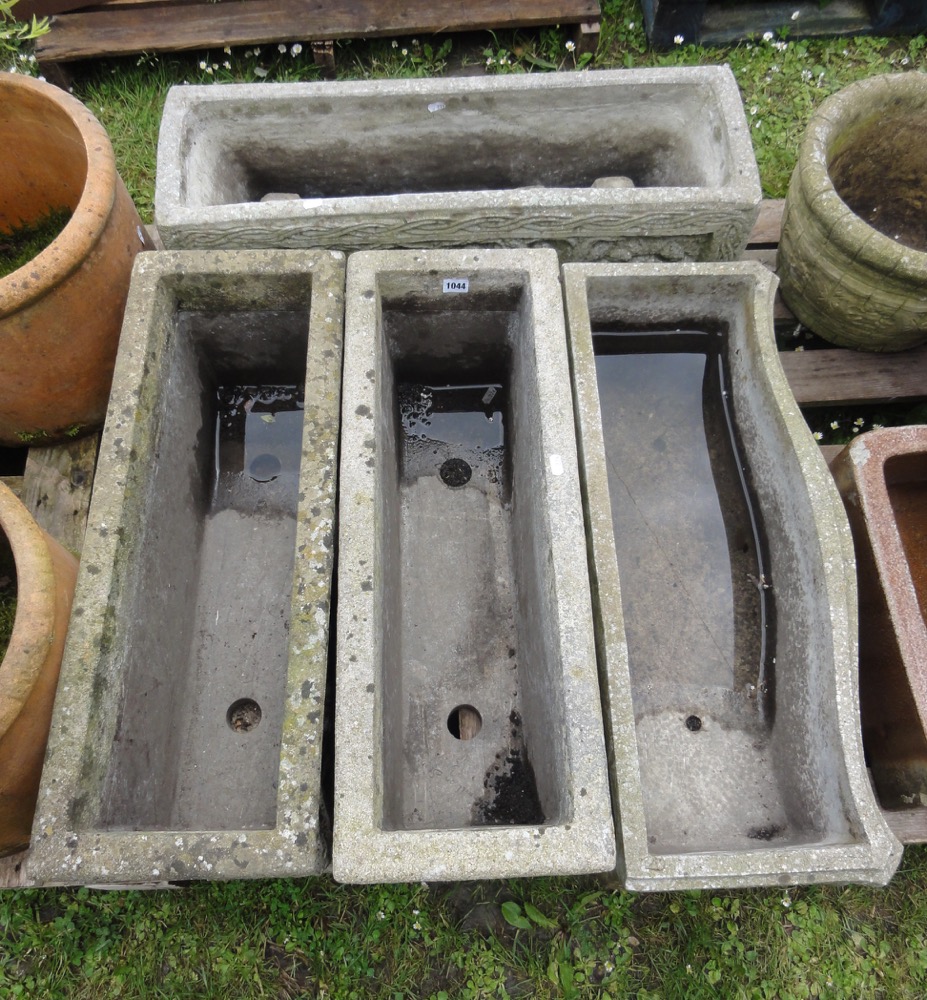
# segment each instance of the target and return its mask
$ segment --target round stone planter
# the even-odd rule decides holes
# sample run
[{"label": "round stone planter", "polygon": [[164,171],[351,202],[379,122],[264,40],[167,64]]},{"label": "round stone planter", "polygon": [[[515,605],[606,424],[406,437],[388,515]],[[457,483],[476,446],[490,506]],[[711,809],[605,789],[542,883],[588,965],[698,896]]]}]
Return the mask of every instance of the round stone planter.
[{"label": "round stone planter", "polygon": [[809,123],[789,186],[779,250],[778,269],[783,297],[802,324],[837,345],[875,351],[899,351],[927,341],[927,75],[912,72],[872,77],[849,86],[826,100]]},{"label": "round stone planter", "polygon": [[48,443],[98,427],[104,418],[133,258],[144,245],[140,219],[116,169],[111,145],[103,127],[84,106],[59,88],[17,74],[0,73],[0,234],[43,218],[56,209],[69,208],[72,216],[58,236],[29,262],[0,281],[0,444]]},{"label": "round stone planter", "polygon": [[26,508],[7,487],[0,482],[0,564],[5,576],[12,561],[16,566],[17,608],[12,636],[0,666],[0,857],[28,846],[77,571],[77,560],[38,526]]}]

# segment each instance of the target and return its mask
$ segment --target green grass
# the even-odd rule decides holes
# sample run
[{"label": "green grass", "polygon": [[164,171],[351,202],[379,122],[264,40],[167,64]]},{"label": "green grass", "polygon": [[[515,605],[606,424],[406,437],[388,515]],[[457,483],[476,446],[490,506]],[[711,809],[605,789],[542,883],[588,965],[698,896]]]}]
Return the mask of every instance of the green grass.
[{"label": "green grass", "polygon": [[[47,889],[0,893],[0,997],[461,997],[514,997],[767,998],[922,998],[927,993],[927,848],[908,848],[899,874],[886,889],[817,887],[796,889],[635,895],[607,888],[592,879],[544,879],[452,886],[339,887],[328,878],[200,885],[165,893]],[[464,37],[343,42],[335,51],[340,79],[431,75],[471,64],[502,73],[729,62],[741,87],[766,196],[784,197],[800,137],[812,111],[826,96],[852,81],[879,72],[927,70],[927,37],[791,41],[787,36],[711,50],[684,45],[669,53],[648,52],[635,0],[605,0],[600,51],[591,64],[569,50],[566,33],[556,29]],[[319,78],[308,48],[265,46],[229,52],[100,62],[83,68],[74,89],[108,128],[121,172],[146,221],[152,218],[157,134],[164,97],[172,84]],[[851,438],[856,414],[819,414],[825,428]]]},{"label": "green grass", "polygon": [[[347,41],[336,44],[337,75],[341,79],[433,76],[465,66],[479,66],[491,73],[570,71],[580,69],[692,65],[726,63],[732,67],[744,100],[766,197],[784,197],[802,133],[813,111],[823,99],[849,83],[873,74],[927,69],[927,36],[884,38],[872,37],[792,40],[787,33],[767,40],[759,38],[722,48],[706,48],[683,44],[668,53],[648,51],[636,0],[605,0],[600,49],[592,62],[570,51],[567,32],[559,29],[414,39]],[[161,112],[168,89],[175,84],[311,80],[320,79],[308,46],[265,45],[184,56],[151,56],[84,64],[74,93],[92,109],[110,133],[120,170],[144,220],[152,220],[157,139]]]},{"label": "green grass", "polygon": [[52,243],[63,229],[71,217],[71,210],[67,208],[58,208],[31,222],[0,233],[0,278],[5,277],[26,264]]},{"label": "green grass", "polygon": [[342,887],[327,879],[196,885],[170,893],[46,889],[0,894],[0,995],[7,997],[377,997],[442,998],[515,997],[768,998],[922,998],[927,990],[927,848],[908,848],[902,871],[886,889],[828,887],[636,895],[603,887],[591,879],[544,879],[459,885]]}]

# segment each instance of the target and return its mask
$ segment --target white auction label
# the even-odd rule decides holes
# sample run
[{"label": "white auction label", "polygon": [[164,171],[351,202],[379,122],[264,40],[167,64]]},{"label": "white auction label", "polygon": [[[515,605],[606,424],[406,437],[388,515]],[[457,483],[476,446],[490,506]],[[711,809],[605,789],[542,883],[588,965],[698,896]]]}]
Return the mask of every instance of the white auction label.
[{"label": "white auction label", "polygon": [[443,281],[443,293],[467,293],[469,290],[469,283],[468,279],[462,278],[445,278]]}]

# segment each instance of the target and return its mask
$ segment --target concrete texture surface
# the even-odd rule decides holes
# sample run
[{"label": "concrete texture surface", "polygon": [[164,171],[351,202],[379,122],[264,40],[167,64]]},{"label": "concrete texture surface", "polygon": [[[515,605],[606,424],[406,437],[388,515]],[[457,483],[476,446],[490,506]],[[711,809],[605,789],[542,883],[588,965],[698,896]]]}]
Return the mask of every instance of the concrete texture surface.
[{"label": "concrete texture surface", "polygon": [[856,598],[852,542],[840,499],[782,374],[771,325],[775,279],[757,263],[714,264],[567,265],[563,269],[592,569],[599,665],[605,694],[613,799],[620,838],[617,875],[627,888],[644,890],[846,881],[885,883],[896,868],[902,850],[880,815],[866,774],[860,738],[856,664]]},{"label": "concrete texture surface", "polygon": [[897,352],[927,341],[927,225],[923,206],[927,188],[927,75],[916,72],[874,76],[852,83],[823,102],[808,124],[790,183],[784,211],[777,267],[784,299],[802,323],[835,344],[856,349]]},{"label": "concrete texture surface", "polygon": [[151,253],[136,263],[97,470],[77,591],[33,832],[30,873],[38,883],[164,883],[171,880],[245,878],[316,873],[327,865],[320,781],[332,565],[343,314],[344,257],[330,252],[262,251]]},{"label": "concrete texture surface", "polygon": [[557,260],[553,250],[372,252],[354,254],[348,264],[339,518],[339,608],[333,868],[336,879],[352,882],[489,878],[611,870],[615,850],[583,535],[575,439]]},{"label": "concrete texture surface", "polygon": [[859,567],[860,613],[860,688],[863,741],[882,806],[896,808],[927,805],[927,629],[923,613],[927,604],[927,426],[910,426],[874,430],[853,440],[835,460],[832,469],[846,507],[854,537]]},{"label": "concrete texture surface", "polygon": [[762,199],[758,173],[738,87],[728,66],[708,66],[472,78],[174,87],[167,97],[159,141],[155,218],[166,247],[323,246],[349,251],[396,248],[550,246],[565,260],[703,260],[736,258],[744,247]]}]

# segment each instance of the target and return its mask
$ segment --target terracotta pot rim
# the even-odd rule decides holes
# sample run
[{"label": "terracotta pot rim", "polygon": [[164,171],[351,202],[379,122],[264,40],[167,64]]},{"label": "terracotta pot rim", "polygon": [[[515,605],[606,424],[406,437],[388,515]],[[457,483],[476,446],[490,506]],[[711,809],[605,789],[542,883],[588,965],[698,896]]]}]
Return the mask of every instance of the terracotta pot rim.
[{"label": "terracotta pot rim", "polygon": [[897,242],[865,222],[844,201],[834,187],[829,171],[834,142],[845,128],[852,126],[858,115],[856,103],[860,94],[873,94],[886,106],[890,101],[913,99],[927,109],[927,74],[914,72],[877,75],[857,81],[828,97],[813,115],[802,140],[796,169],[800,171],[808,205],[811,211],[829,224],[829,240],[851,256],[884,272],[887,255],[896,262],[890,273],[906,280],[927,281],[927,252]]},{"label": "terracotta pot rim", "polygon": [[[46,82],[13,73],[0,72],[0,103],[5,107],[13,106],[19,94],[31,94],[63,112],[70,120],[79,134],[85,150],[87,165],[83,188],[78,202],[68,223],[51,244],[25,265],[0,280],[0,316],[10,315],[40,299],[77,269],[94,248],[104,231],[115,201],[117,174],[114,154],[106,130],[87,108],[68,93]],[[29,277],[26,287],[20,287],[24,277]]]},{"label": "terracotta pot rim", "polygon": [[33,636],[27,636],[27,622],[36,620],[53,621],[55,612],[55,592],[54,571],[44,532],[36,523],[26,508],[9,488],[0,482],[0,530],[7,538],[15,560],[17,580],[17,609],[12,636],[6,654],[0,662],[0,738],[8,730],[24,705],[46,659],[50,640],[36,642]]}]

